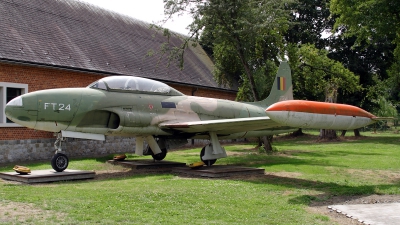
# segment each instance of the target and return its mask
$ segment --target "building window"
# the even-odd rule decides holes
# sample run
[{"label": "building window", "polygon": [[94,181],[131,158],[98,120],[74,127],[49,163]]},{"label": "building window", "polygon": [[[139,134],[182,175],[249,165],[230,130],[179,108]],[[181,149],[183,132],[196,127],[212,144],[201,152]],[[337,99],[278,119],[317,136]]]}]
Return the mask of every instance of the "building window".
[{"label": "building window", "polygon": [[2,110],[0,113],[0,127],[10,127],[21,126],[19,125],[14,123],[7,118],[4,113],[6,104],[11,100],[16,97],[26,93],[28,93],[28,85],[26,84],[10,83],[4,82],[0,82],[0,109]]}]

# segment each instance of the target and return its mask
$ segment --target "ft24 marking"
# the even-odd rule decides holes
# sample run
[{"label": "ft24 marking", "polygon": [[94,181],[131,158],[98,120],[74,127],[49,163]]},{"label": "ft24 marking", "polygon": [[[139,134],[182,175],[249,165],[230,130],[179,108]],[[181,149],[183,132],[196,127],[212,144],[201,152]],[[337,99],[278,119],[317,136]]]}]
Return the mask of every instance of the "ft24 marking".
[{"label": "ft24 marking", "polygon": [[44,109],[51,108],[55,111],[62,111],[66,110],[70,111],[71,109],[71,108],[70,104],[66,105],[62,103],[44,103]]}]

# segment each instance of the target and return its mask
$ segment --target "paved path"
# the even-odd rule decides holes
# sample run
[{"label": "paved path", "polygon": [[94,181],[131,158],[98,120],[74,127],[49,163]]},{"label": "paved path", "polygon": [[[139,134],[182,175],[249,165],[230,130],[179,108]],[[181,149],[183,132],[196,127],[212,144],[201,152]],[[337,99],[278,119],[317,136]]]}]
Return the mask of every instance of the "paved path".
[{"label": "paved path", "polygon": [[400,225],[400,203],[389,203],[387,204],[366,204],[344,205],[333,205],[329,207],[333,210],[347,215],[348,216],[361,221],[366,224],[377,225]]}]

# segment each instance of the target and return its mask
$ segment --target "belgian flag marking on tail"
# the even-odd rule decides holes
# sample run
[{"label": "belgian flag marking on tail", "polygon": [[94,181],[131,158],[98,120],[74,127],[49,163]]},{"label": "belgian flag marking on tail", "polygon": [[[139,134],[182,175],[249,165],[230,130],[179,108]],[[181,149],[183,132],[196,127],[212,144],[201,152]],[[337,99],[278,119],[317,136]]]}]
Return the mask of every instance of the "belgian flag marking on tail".
[{"label": "belgian flag marking on tail", "polygon": [[277,77],[277,82],[278,80],[277,85],[277,89],[280,90],[285,90],[285,85],[286,87],[285,82],[286,82],[285,77]]}]

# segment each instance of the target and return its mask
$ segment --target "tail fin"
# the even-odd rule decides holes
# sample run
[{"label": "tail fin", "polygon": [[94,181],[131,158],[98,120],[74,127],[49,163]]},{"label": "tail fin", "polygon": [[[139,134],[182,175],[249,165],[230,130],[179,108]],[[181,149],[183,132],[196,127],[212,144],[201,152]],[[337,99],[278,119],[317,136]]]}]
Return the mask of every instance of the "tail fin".
[{"label": "tail fin", "polygon": [[293,100],[293,92],[292,83],[291,70],[289,64],[285,61],[286,62],[281,62],[275,79],[269,95],[267,98],[261,101],[252,103],[253,104],[266,108],[274,103],[281,101],[289,100]]}]

